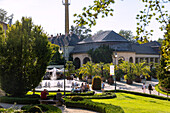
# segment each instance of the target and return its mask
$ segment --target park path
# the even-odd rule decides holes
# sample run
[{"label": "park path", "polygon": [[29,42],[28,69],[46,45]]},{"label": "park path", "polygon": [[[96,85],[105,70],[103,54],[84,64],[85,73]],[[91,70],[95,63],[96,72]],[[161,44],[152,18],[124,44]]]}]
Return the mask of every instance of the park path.
[{"label": "park path", "polygon": [[[143,93],[142,86],[145,81],[145,84],[148,88],[149,83],[150,84],[154,87],[153,88],[152,94],[157,95],[159,94],[158,93],[155,89],[155,85],[158,84],[158,80],[153,78],[152,79],[151,81],[146,81],[142,79],[142,82],[141,83],[133,82],[134,83],[130,85],[126,84],[126,82],[127,81],[123,80],[119,82],[120,81],[116,81],[116,89],[125,90],[137,92],[139,92]],[[110,85],[106,83],[105,84],[105,90],[114,90],[115,88],[115,84],[111,85]],[[149,94],[149,91],[146,87],[146,89],[145,93]],[[168,95],[160,94],[158,95],[160,96],[168,97],[166,96]],[[99,92],[101,91],[97,92],[97,93],[101,93]]]}]

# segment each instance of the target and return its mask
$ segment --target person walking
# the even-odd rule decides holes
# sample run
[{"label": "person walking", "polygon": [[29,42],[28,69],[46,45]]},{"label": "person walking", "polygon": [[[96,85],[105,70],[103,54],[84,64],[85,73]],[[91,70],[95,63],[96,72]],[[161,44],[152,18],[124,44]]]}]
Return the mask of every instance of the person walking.
[{"label": "person walking", "polygon": [[101,86],[102,93],[104,90],[105,85],[103,81],[102,83],[102,88]]},{"label": "person walking", "polygon": [[150,95],[151,93],[151,91],[153,91],[152,85],[150,84],[149,84],[148,88]]},{"label": "person walking", "polygon": [[142,86],[143,93],[145,93],[146,87],[144,82]]}]

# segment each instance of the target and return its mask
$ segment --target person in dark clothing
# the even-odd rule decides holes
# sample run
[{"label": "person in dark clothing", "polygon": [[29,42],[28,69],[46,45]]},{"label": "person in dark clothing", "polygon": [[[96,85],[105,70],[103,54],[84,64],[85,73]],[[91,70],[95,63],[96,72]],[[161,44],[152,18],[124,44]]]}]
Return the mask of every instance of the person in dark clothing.
[{"label": "person in dark clothing", "polygon": [[56,95],[54,100],[59,100],[63,105],[64,101],[63,98],[61,97],[63,97],[60,91],[60,89],[58,89],[58,91]]},{"label": "person in dark clothing", "polygon": [[46,96],[49,94],[47,90],[45,88],[44,91],[41,92],[41,99],[43,100],[45,100],[50,99]]},{"label": "person in dark clothing", "polygon": [[151,93],[151,91],[153,91],[152,85],[150,84],[149,84],[148,88],[150,95]]}]

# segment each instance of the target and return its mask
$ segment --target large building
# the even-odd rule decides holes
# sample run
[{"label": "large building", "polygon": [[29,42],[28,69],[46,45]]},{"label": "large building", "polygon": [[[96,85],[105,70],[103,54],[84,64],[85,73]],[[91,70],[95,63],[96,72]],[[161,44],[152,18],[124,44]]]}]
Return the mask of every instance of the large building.
[{"label": "large building", "polygon": [[[72,54],[74,62],[77,64],[77,68],[81,66],[87,62],[87,61],[91,61],[91,57],[86,53],[91,49],[95,49],[101,46],[102,45],[107,45],[111,48],[113,49],[113,53],[114,53],[116,49],[117,55],[116,62],[117,64],[119,60],[129,61],[130,62],[137,63],[145,60],[148,63],[152,62],[159,63],[160,56],[159,51],[159,49],[161,45],[157,42],[155,41],[143,44],[132,43],[123,37],[113,31],[104,31],[91,37],[89,37],[79,42],[79,38],[75,35],[70,35],[65,38],[65,36],[63,35],[57,37],[59,38],[55,38],[51,39],[54,40],[51,42],[61,46],[62,47],[61,42],[63,42],[63,43],[65,42],[60,40],[67,40],[66,53],[68,58],[69,54]],[[114,62],[115,60],[113,55],[113,57],[112,56]],[[74,43],[74,44],[71,43],[75,42]]]}]

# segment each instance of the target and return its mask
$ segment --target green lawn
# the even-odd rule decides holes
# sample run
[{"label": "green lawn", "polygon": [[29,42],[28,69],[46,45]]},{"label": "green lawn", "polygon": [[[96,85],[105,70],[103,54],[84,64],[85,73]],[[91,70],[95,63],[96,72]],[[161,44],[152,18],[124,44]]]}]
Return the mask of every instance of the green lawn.
[{"label": "green lawn", "polygon": [[118,98],[110,99],[93,99],[91,100],[95,102],[99,102],[103,103],[116,105],[122,107],[125,112],[126,113],[170,113],[170,101],[163,100],[151,98],[147,97],[139,96],[131,94],[123,93],[116,93],[117,97]]}]

